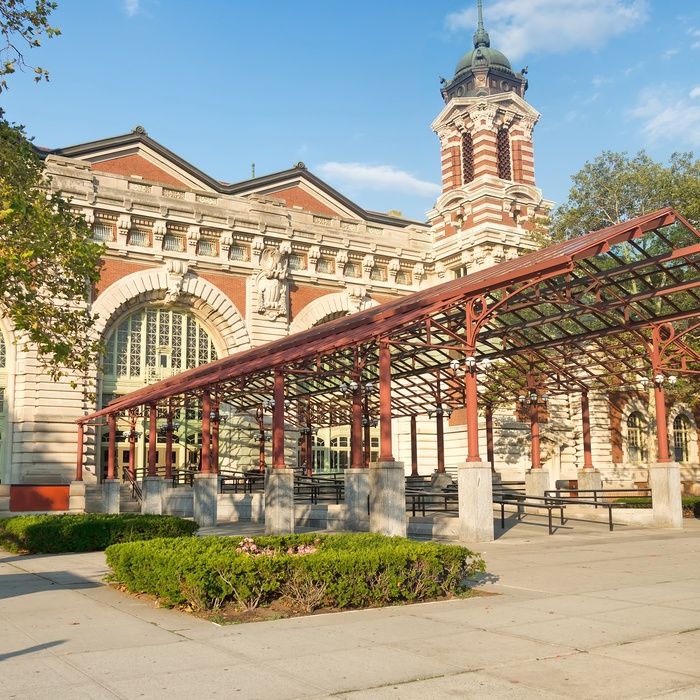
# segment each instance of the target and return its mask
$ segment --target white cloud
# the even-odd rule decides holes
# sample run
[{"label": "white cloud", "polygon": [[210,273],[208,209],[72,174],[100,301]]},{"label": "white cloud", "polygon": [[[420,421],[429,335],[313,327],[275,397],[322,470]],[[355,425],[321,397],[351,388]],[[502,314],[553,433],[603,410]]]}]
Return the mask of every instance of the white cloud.
[{"label": "white cloud", "polygon": [[[489,3],[484,18],[484,24],[491,37],[492,45],[510,58],[518,59],[531,52],[561,53],[576,49],[588,48],[595,49],[603,46],[614,37],[635,30],[647,21],[649,14],[649,0],[536,0],[496,0]],[[472,8],[448,15],[446,23],[451,31],[475,31],[477,21],[475,9]]]},{"label": "white cloud", "polygon": [[322,177],[340,183],[344,186],[381,191],[391,191],[420,196],[437,196],[441,191],[441,187],[437,184],[420,180],[408,173],[386,165],[373,166],[360,163],[348,163],[328,162],[314,168]]},{"label": "white cloud", "polygon": [[699,49],[700,47],[700,42],[695,42],[691,45],[691,49]]},{"label": "white cloud", "polygon": [[646,90],[641,93],[636,107],[631,112],[632,117],[638,119],[642,122],[641,132],[652,142],[667,141],[675,144],[689,145],[693,147],[700,146],[700,105],[690,100],[700,96],[700,87],[693,88],[689,95],[691,99],[662,86]]},{"label": "white cloud", "polygon": [[124,0],[124,7],[126,14],[131,17],[139,13],[140,7],[140,0]]},{"label": "white cloud", "polygon": [[663,60],[667,60],[671,58],[679,53],[679,49],[675,48],[673,48],[668,50],[662,54],[662,58]]}]

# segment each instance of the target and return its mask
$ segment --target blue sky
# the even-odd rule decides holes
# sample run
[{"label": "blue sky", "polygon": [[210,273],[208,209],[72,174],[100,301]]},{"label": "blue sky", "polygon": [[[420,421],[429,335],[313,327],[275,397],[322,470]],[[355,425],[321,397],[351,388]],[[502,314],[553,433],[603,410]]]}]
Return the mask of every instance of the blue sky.
[{"label": "blue sky", "polygon": [[[0,94],[0,103],[10,120],[24,125],[39,146],[60,147],[126,133],[139,123],[154,139],[215,178],[231,183],[250,178],[253,161],[257,176],[283,170],[302,160],[310,170],[368,210],[397,210],[422,221],[440,191],[439,143],[429,126],[444,106],[439,90],[439,75],[450,79],[461,56],[471,49],[476,22],[476,0],[405,0],[401,2],[307,0],[255,2],[236,0],[60,0],[52,21],[63,33],[25,56],[29,63],[50,69],[50,83],[34,84],[30,73],[9,76],[9,91]],[[525,98],[543,115],[534,132],[537,183],[545,197],[560,203],[566,199],[572,174],[604,150],[646,151],[660,161],[675,151],[700,150],[700,2],[687,0],[484,0],[484,19],[493,47],[505,53],[517,71],[527,64],[530,86]]]}]

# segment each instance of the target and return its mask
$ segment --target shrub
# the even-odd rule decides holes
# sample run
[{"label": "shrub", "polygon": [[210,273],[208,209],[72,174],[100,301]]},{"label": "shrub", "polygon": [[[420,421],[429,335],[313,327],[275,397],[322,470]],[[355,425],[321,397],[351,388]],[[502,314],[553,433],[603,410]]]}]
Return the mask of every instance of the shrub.
[{"label": "shrub", "polygon": [[197,523],[170,516],[131,514],[65,514],[59,515],[43,514],[0,519],[0,546],[16,553],[49,553],[82,552],[102,550],[115,543],[156,538],[172,538],[192,535],[198,528]]},{"label": "shrub", "polygon": [[420,543],[373,534],[314,535],[306,534],[238,540],[206,537],[189,540],[156,540],[113,545],[106,550],[107,562],[114,572],[110,577],[135,593],[146,593],[156,596],[166,605],[188,605],[195,610],[214,609],[226,602],[232,602],[240,608],[252,608],[283,597],[308,612],[321,605],[343,608],[373,606],[424,600],[432,597],[461,593],[465,588],[465,580],[486,569],[483,560],[466,548],[432,542]]},{"label": "shrub", "polygon": [[[700,497],[694,496],[689,497],[682,497],[683,517],[691,517],[700,518]],[[652,498],[620,498],[615,501],[621,503],[625,503],[628,508],[652,508]]]}]

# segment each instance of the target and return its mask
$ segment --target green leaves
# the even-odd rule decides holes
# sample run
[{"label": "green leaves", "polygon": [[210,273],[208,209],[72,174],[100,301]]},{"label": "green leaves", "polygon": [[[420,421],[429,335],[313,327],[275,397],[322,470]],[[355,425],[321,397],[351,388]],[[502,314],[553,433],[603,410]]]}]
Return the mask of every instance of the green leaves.
[{"label": "green leaves", "polygon": [[61,195],[50,191],[51,183],[44,175],[43,165],[21,127],[9,124],[0,109],[0,287],[4,301],[2,312],[10,318],[21,337],[36,347],[50,377],[56,381],[69,369],[87,377],[93,372],[100,344],[90,333],[95,320],[86,309],[91,290],[99,278],[98,261],[104,247],[91,240],[91,231],[83,219],[75,214]]},{"label": "green leaves", "polygon": [[623,222],[667,206],[672,206],[694,224],[700,223],[700,161],[694,158],[692,153],[675,153],[670,157],[668,165],[656,162],[642,150],[631,159],[626,152],[605,151],[591,162],[587,162],[581,171],[572,176],[572,187],[567,201],[556,209],[551,219],[550,230],[551,242],[565,240]]},{"label": "green leaves", "polygon": [[34,0],[33,4],[24,0],[0,0],[0,33],[4,40],[4,46],[0,50],[0,56],[3,60],[0,66],[0,92],[7,89],[7,83],[3,76],[11,75],[18,69],[28,68],[34,72],[34,81],[48,80],[49,72],[40,67],[31,66],[25,62],[23,50],[41,47],[41,36],[45,35],[49,38],[60,35],[60,29],[49,25],[49,14],[58,7],[56,3],[46,0]]}]

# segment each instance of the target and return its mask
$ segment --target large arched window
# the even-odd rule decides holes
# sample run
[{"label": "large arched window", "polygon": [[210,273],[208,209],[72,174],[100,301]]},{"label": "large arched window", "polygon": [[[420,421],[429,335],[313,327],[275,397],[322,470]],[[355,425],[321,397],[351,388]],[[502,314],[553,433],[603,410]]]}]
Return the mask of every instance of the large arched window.
[{"label": "large arched window", "polygon": [[103,367],[103,394],[121,394],[134,389],[217,359],[218,355],[212,339],[207,331],[193,315],[181,310],[157,307],[139,310],[120,322],[107,338]]},{"label": "large arched window", "polygon": [[686,462],[690,461],[689,451],[691,427],[688,418],[682,414],[678,414],[673,421],[673,439],[674,445],[675,461],[680,462]]},{"label": "large arched window", "polygon": [[627,435],[628,457],[628,462],[647,462],[646,432],[646,424],[640,412],[634,412],[629,415],[627,422]]}]

